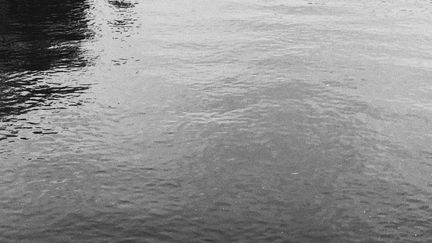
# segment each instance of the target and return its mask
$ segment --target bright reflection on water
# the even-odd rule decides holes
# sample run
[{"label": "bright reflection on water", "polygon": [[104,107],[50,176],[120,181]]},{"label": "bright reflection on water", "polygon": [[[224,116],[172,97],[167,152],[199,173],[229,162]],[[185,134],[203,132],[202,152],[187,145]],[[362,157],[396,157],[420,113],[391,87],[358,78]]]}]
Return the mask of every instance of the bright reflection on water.
[{"label": "bright reflection on water", "polygon": [[268,1],[264,0],[164,0],[160,1],[96,0],[3,0],[0,6],[0,241],[117,241],[121,240],[164,241],[324,242],[376,241],[389,242],[432,241],[432,100],[432,2],[424,0],[367,1],[327,0]]}]

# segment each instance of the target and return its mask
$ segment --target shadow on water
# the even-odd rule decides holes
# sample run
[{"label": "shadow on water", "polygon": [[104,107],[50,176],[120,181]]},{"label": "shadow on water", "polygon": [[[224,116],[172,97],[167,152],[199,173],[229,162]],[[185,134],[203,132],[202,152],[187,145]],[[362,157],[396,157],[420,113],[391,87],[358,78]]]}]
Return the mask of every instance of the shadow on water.
[{"label": "shadow on water", "polygon": [[4,1],[0,7],[2,23],[0,29],[1,38],[0,57],[0,64],[3,71],[47,70],[56,67],[82,67],[86,65],[86,61],[83,57],[79,42],[91,36],[91,32],[88,29],[88,20],[86,17],[86,11],[89,7],[88,3],[84,0],[76,1],[69,0],[60,2],[51,0],[44,0],[42,1]]},{"label": "shadow on water", "polygon": [[69,77],[70,72],[82,69],[90,64],[82,45],[83,41],[92,37],[92,33],[89,28],[89,20],[86,14],[90,7],[87,0],[67,0],[63,1],[49,0],[7,0],[0,2],[0,121],[5,122],[13,120],[15,116],[43,106],[48,106],[52,109],[61,108],[52,105],[52,101],[67,98],[78,95],[88,89],[89,85],[83,85]]}]

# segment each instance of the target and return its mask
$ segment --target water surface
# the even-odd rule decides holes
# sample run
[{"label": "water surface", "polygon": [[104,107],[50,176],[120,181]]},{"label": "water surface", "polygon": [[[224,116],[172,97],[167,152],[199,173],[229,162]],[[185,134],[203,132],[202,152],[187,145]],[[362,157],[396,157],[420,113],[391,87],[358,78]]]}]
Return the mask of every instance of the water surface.
[{"label": "water surface", "polygon": [[0,241],[91,241],[206,242],[423,242],[432,241],[432,100],[432,34],[431,30],[432,2],[423,0],[367,1],[338,0],[311,1],[222,0],[149,1],[65,0],[14,1],[4,0],[0,5]]}]

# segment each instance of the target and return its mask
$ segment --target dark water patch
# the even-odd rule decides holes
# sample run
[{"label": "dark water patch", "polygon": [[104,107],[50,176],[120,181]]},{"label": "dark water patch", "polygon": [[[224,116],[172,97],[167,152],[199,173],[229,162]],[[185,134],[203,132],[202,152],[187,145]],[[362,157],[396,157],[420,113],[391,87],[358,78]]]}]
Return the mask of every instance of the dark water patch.
[{"label": "dark water patch", "polygon": [[122,0],[122,1],[113,0],[109,0],[108,3],[117,8],[122,9],[126,9],[134,7],[136,3],[132,1],[129,1],[125,0],[127,1]]},{"label": "dark water patch", "polygon": [[[81,83],[76,77],[65,78],[66,73],[78,72],[91,64],[90,56],[82,46],[83,41],[87,41],[93,37],[93,33],[90,29],[88,14],[90,6],[88,1],[61,1],[44,0],[40,1],[2,1],[0,9],[1,22],[0,29],[0,119],[2,125],[3,138],[19,137],[18,132],[30,128],[23,121],[27,119],[23,114],[36,111],[65,109],[66,107],[84,104],[78,97],[89,89],[90,85]],[[34,129],[33,134],[54,134],[54,131],[36,128],[36,124],[29,124]],[[28,140],[29,136],[24,136],[19,139]]]},{"label": "dark water patch", "polygon": [[40,70],[46,70],[55,67],[71,68],[73,67],[78,68],[86,66],[87,61],[83,56],[83,51],[80,47],[80,41],[91,38],[92,34],[88,27],[88,23],[87,12],[89,8],[88,1],[83,0],[77,1],[64,1],[60,2],[53,0],[43,0],[41,1],[3,1],[1,10],[1,16],[0,35],[2,40],[0,42],[0,67],[3,71]]},{"label": "dark water patch", "polygon": [[[51,84],[44,82],[41,77],[37,78],[32,77],[32,75],[25,74],[2,80],[0,87],[0,117],[19,115],[41,107],[50,107],[54,100],[69,98],[72,96],[76,97],[85,92],[90,87],[87,85],[67,86],[60,83],[58,84],[51,83]],[[79,101],[76,101],[75,105],[79,104]],[[72,102],[68,105],[74,105]]]}]

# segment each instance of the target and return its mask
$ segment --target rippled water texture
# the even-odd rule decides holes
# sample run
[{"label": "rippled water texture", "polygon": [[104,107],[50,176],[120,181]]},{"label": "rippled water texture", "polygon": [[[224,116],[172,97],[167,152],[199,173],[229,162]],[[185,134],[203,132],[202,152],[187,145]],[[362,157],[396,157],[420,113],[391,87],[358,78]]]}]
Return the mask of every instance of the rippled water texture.
[{"label": "rippled water texture", "polygon": [[342,0],[274,0],[162,0],[158,1],[72,0],[2,0],[0,7],[0,241],[73,242],[132,241],[165,242],[241,241],[247,242],[432,242],[432,2],[424,0],[364,1]]}]

